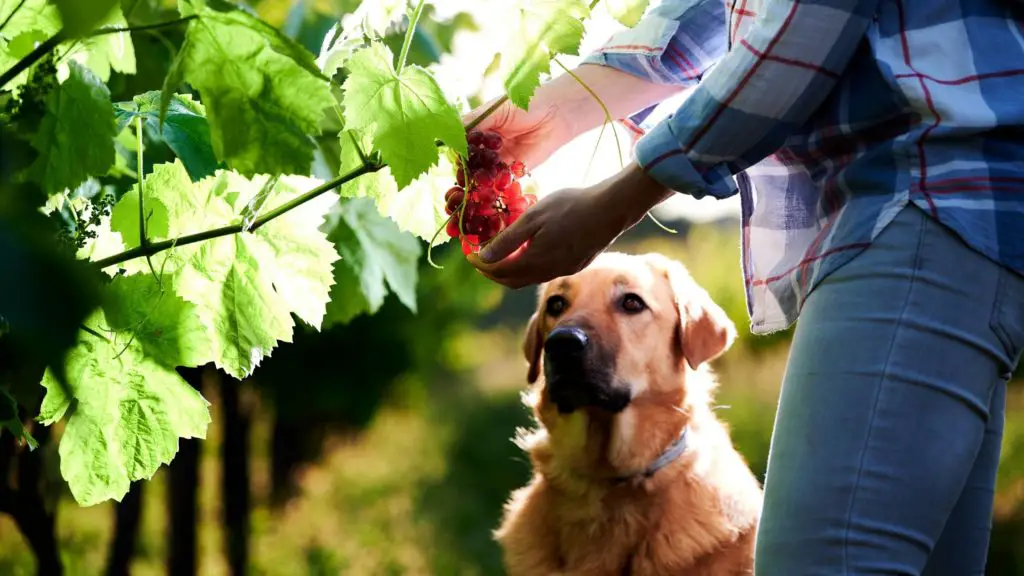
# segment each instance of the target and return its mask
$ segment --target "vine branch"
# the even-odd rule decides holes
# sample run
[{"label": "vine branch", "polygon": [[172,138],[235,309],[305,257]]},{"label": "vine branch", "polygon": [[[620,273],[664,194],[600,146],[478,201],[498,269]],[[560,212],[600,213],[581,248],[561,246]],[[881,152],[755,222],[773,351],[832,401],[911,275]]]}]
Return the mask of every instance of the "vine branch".
[{"label": "vine branch", "polygon": [[410,23],[405,35],[396,68],[396,75],[400,76],[406,62],[412,39],[420,17],[425,5],[425,0],[420,0],[410,18]]},{"label": "vine branch", "polygon": [[[0,89],[25,70],[52,51],[67,38],[62,29],[40,44],[31,52],[17,62],[0,76]],[[191,15],[173,20],[146,25],[101,29],[92,32],[85,37],[93,37],[125,32],[145,31],[174,26],[197,18],[197,15]]]},{"label": "vine branch", "polygon": [[55,35],[40,44],[28,54],[17,62],[0,76],[0,88],[2,88],[21,73],[51,52],[62,42],[65,40],[64,34],[59,30]]},{"label": "vine branch", "polygon": [[[207,240],[239,233],[245,231],[245,222],[239,223],[156,242],[151,242],[93,262],[95,266],[101,269],[139,257],[148,257],[171,248],[183,246]],[[255,219],[248,231],[255,230],[297,207],[360,176],[379,171],[385,165],[370,165],[364,164],[285,203]]]},{"label": "vine branch", "polygon": [[144,25],[124,27],[105,28],[94,31],[86,36],[93,37],[126,32],[140,32],[169,27],[199,18],[197,14],[192,14],[178,19]]},{"label": "vine branch", "polygon": [[2,31],[6,26],[13,18],[16,13],[23,7],[27,0],[21,0],[18,4],[12,11],[4,20],[0,25],[0,31]]}]

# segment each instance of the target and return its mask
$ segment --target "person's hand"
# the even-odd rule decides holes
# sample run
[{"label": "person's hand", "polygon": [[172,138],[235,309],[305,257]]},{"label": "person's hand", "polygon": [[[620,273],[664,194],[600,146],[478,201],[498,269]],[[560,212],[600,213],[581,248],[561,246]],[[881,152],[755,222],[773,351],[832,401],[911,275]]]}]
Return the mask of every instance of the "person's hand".
[{"label": "person's hand", "polygon": [[[598,95],[613,118],[623,118],[679,92],[682,86],[654,83],[615,69],[601,65],[585,64],[575,69],[576,78],[563,74],[539,86],[530,101],[528,110],[522,110],[509,101],[505,102],[474,128],[499,133],[505,142],[499,154],[508,165],[515,160],[523,162],[529,170],[535,168],[544,162],[559,148],[578,136],[601,125],[606,120],[605,109],[593,95]],[[463,118],[463,123],[468,124],[495,105],[496,99],[477,108]]]},{"label": "person's hand", "polygon": [[517,288],[545,282],[580,271],[622,233],[640,221],[650,209],[673,193],[645,174],[634,162],[619,174],[592,187],[563,189],[546,196],[512,225],[487,244],[479,255],[470,253],[469,260],[484,276],[511,288]]},{"label": "person's hand", "polygon": [[[506,99],[503,103],[475,127],[476,130],[497,132],[503,139],[503,145],[499,153],[502,160],[510,165],[517,160],[532,168],[541,164],[557,150],[575,136],[567,122],[569,114],[565,112],[559,113],[562,104],[556,87],[546,87],[538,90],[535,96],[530,102],[529,111],[525,111]],[[467,124],[497,103],[496,98],[472,111],[462,119]]]}]

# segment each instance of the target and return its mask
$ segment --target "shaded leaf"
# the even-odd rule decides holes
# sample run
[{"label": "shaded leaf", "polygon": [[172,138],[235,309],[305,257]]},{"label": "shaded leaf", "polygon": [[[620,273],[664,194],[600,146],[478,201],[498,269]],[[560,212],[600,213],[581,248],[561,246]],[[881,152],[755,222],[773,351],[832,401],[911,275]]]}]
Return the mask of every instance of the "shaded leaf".
[{"label": "shaded leaf", "polygon": [[49,194],[76,187],[90,176],[105,174],[114,162],[115,119],[108,89],[92,72],[77,62],[70,62],[70,76],[49,94],[46,100],[46,112],[37,133],[30,143],[40,154],[29,169],[31,177]]},{"label": "shaded leaf", "polygon": [[185,41],[166,79],[162,103],[163,115],[168,111],[174,89],[185,80],[200,92],[209,122],[213,148],[217,156],[232,168],[245,175],[260,173],[308,173],[313,157],[314,142],[309,135],[318,133],[324,110],[335,103],[326,79],[320,72],[310,53],[269,25],[240,10],[224,12],[201,6],[197,12],[201,17],[190,22]]},{"label": "shaded leaf", "polygon": [[374,314],[380,308],[389,292],[394,293],[403,304],[412,311],[416,312],[416,287],[419,259],[422,254],[421,244],[416,238],[400,231],[396,224],[379,213],[371,200],[367,199],[343,200],[333,207],[323,227],[341,256],[341,260],[335,264],[335,284],[332,288],[325,324],[346,323],[360,314]]}]

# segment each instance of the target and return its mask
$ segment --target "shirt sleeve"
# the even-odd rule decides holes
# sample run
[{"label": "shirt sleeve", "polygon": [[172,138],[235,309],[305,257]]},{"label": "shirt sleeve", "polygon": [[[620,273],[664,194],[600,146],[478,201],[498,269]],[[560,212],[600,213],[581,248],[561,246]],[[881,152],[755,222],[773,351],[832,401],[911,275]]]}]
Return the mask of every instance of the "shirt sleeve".
[{"label": "shirt sleeve", "polygon": [[786,138],[805,123],[830,93],[864,37],[879,0],[767,0],[748,31],[701,81],[674,114],[657,125],[638,141],[635,152],[638,163],[650,176],[671,189],[699,198],[708,195],[723,199],[737,192],[733,175],[759,162],[782,146]]}]

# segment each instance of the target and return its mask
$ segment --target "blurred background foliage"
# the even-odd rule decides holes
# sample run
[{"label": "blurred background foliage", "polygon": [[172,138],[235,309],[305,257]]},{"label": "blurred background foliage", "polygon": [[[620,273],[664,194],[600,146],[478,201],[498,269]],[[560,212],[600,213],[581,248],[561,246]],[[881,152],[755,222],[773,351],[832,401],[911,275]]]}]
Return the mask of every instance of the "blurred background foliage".
[{"label": "blurred background foliage", "polygon": [[[520,399],[526,377],[519,339],[536,300],[534,291],[505,291],[473,272],[458,251],[443,247],[433,253],[443,271],[421,262],[417,314],[411,313],[391,295],[378,313],[320,332],[298,330],[292,344],[282,344],[246,382],[234,382],[211,369],[182,372],[213,404],[214,423],[205,442],[183,441],[179,457],[150,482],[135,486],[122,503],[81,508],[70,499],[52,468],[43,478],[53,484],[56,539],[67,574],[179,574],[352,575],[501,574],[500,553],[490,537],[508,493],[528,480],[528,462],[510,441],[516,427],[531,424]],[[763,478],[778,391],[788,349],[790,332],[755,338],[749,334],[740,272],[737,221],[725,219],[701,224],[671,222],[680,234],[669,235],[646,221],[618,241],[616,249],[631,252],[657,251],[682,260],[738,325],[741,339],[715,366],[722,384],[716,400],[719,416],[729,424],[735,442],[756,473]],[[1024,386],[1015,380],[1011,389],[988,574],[1024,576]],[[357,5],[355,0],[267,0],[250,2],[253,10],[316,53],[328,28]],[[133,34],[138,72],[130,77],[114,73],[109,84],[114,102],[160,87],[181,38],[181,29]],[[428,7],[414,40],[409,61],[429,67],[451,52],[455,35],[479,27],[472,14],[451,10],[442,18]],[[0,515],[0,575],[36,574],[34,555],[8,515]],[[175,2],[168,0],[124,0],[134,25],[175,18]],[[396,50],[405,26],[399,23],[387,38]],[[102,182],[122,194],[132,178]],[[50,468],[56,460],[51,443],[40,455]],[[156,152],[146,155],[146,163],[167,161]],[[481,94],[472,94],[467,103],[479,105]],[[150,135],[152,149],[160,148],[157,135]],[[123,153],[132,159],[130,140]]]}]

